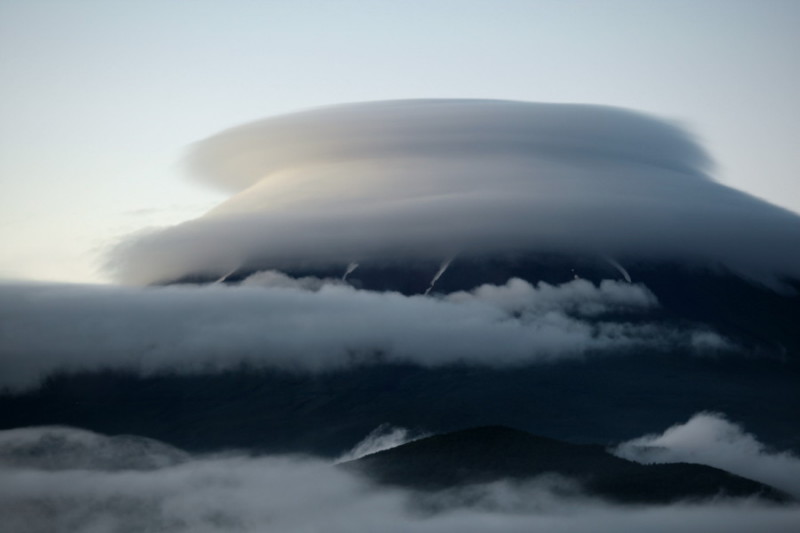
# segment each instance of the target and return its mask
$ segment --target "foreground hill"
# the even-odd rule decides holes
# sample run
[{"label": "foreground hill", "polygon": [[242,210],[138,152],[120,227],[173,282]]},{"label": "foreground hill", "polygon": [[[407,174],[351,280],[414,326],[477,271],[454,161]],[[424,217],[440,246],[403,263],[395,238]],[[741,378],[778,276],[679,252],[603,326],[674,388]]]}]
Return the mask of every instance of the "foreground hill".
[{"label": "foreground hill", "polygon": [[428,437],[360,458],[342,466],[362,473],[381,484],[427,491],[434,491],[502,480],[522,481],[546,474],[556,474],[577,480],[589,494],[627,503],[667,503],[682,500],[706,499],[720,496],[737,497],[755,496],[777,501],[789,501],[789,497],[777,490],[760,483],[705,465],[679,463],[673,464],[643,465],[615,457],[599,446],[570,444],[502,426],[487,426]]}]

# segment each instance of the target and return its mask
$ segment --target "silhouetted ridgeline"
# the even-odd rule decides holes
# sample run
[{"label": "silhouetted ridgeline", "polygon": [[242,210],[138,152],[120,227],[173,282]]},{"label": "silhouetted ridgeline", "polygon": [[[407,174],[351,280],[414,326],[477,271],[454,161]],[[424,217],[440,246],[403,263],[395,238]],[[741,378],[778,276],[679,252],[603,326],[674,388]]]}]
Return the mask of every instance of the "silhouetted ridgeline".
[{"label": "silhouetted ridgeline", "polygon": [[523,481],[547,474],[556,474],[577,480],[586,493],[625,503],[664,503],[686,500],[706,499],[720,496],[739,497],[756,496],[777,501],[791,501],[790,497],[768,486],[709,466],[683,463],[673,464],[643,465],[612,456],[599,446],[571,444],[500,426],[490,426],[459,431],[420,439],[346,463],[343,467],[362,473],[379,483],[426,491],[435,491],[503,480]]}]

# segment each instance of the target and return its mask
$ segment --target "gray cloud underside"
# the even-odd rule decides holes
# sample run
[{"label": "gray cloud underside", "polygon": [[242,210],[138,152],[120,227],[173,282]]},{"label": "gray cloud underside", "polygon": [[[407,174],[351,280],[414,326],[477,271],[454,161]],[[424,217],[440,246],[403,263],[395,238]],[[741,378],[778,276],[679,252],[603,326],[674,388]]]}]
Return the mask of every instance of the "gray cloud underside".
[{"label": "gray cloud underside", "polygon": [[213,372],[249,365],[298,371],[321,371],[378,361],[403,362],[432,366],[460,363],[496,366],[519,365],[635,348],[702,350],[727,347],[724,339],[705,329],[673,330],[655,323],[626,323],[603,318],[609,310],[641,314],[658,305],[655,297],[643,286],[608,280],[596,285],[581,279],[557,286],[513,280],[502,286],[485,286],[444,297],[408,296],[357,290],[340,282],[310,282],[317,290],[308,290],[309,280],[294,281],[278,273],[257,274],[240,286],[214,285],[207,286],[131,287],[0,283],[0,386],[15,389],[38,386],[51,373],[104,369],[126,369],[145,374],[157,372]]},{"label": "gray cloud underside", "polygon": [[[498,483],[475,485],[428,495],[376,487],[332,465],[317,459],[268,456],[258,457],[231,453],[214,456],[195,456],[176,463],[165,456],[160,467],[148,470],[114,469],[104,463],[97,467],[81,462],[78,467],[52,468],[52,464],[1,464],[0,469],[0,511],[5,529],[30,533],[120,531],[160,533],[253,533],[266,531],[295,532],[318,531],[356,533],[380,531],[442,533],[499,531],[506,532],[551,531],[565,533],[655,533],[680,531],[710,533],[793,532],[800,521],[799,506],[773,506],[754,500],[718,500],[659,506],[622,506],[609,504],[582,493],[579,482],[552,475],[521,483]],[[46,428],[0,431],[0,450],[50,447],[54,437],[60,439],[64,466],[69,464],[70,448],[88,452],[87,440],[104,452],[111,448],[123,465],[140,457],[140,450],[129,442],[70,428]]]},{"label": "gray cloud underside", "polygon": [[711,180],[709,156],[680,128],[651,117],[619,109],[596,106],[469,100],[431,100],[344,105],[269,119],[229,130],[197,144],[190,155],[190,169],[202,179],[235,194],[203,217],[169,228],[132,237],[111,251],[109,265],[122,281],[143,284],[172,280],[191,274],[221,275],[235,268],[284,268],[299,265],[346,265],[353,261],[426,259],[440,261],[453,257],[525,251],[601,254],[623,259],[665,260],[723,266],[777,287],[781,276],[800,277],[800,217]]}]

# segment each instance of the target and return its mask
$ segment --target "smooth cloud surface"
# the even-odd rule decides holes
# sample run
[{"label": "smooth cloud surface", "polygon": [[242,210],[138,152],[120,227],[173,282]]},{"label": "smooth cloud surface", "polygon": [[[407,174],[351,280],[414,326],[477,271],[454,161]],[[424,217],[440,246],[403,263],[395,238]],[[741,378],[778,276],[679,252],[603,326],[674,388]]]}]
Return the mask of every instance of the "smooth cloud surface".
[{"label": "smooth cloud surface", "polygon": [[596,106],[479,100],[417,100],[344,105],[282,116],[234,128],[197,144],[190,157],[190,169],[202,179],[235,195],[203,217],[171,228],[130,239],[115,249],[109,262],[121,280],[132,283],[166,282],[192,275],[221,276],[235,269],[254,270],[346,265],[359,261],[446,260],[450,258],[527,251],[607,255],[622,259],[664,260],[724,266],[767,283],[777,284],[782,276],[800,277],[800,217],[710,180],[708,156],[680,128],[651,117],[620,109]]},{"label": "smooth cloud surface", "polygon": [[543,282],[535,286],[517,278],[502,286],[485,285],[474,290],[440,297],[413,296],[357,290],[338,281],[306,279],[293,280],[278,273],[256,274],[240,285],[129,287],[0,283],[0,387],[20,390],[37,385],[51,373],[107,369],[124,369],[144,374],[178,372],[184,373],[221,371],[247,365],[296,371],[323,371],[372,362],[405,362],[428,366],[462,363],[496,366],[521,365],[633,348],[706,350],[710,336],[724,346],[724,340],[708,330],[683,328],[679,331],[657,323],[604,318],[608,312],[632,313],[639,317],[658,305],[655,296],[644,286],[606,280],[597,285],[580,279],[554,287]]}]

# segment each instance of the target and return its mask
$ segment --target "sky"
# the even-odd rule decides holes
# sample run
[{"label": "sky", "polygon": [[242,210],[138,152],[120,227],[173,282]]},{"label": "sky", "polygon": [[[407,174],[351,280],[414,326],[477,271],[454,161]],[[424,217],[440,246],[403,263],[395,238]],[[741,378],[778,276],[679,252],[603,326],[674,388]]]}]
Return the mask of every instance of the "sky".
[{"label": "sky", "polygon": [[800,213],[800,160],[797,156],[800,68],[795,55],[800,46],[800,3],[792,1],[475,1],[375,2],[353,1],[155,1],[0,1],[0,247],[0,278],[93,282],[109,282],[109,274],[100,268],[107,250],[131,232],[195,218],[222,202],[227,195],[190,179],[182,159],[191,144],[239,124],[278,114],[338,103],[408,98],[480,98],[615,105],[653,114],[686,127],[716,160],[714,179]]}]

